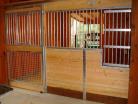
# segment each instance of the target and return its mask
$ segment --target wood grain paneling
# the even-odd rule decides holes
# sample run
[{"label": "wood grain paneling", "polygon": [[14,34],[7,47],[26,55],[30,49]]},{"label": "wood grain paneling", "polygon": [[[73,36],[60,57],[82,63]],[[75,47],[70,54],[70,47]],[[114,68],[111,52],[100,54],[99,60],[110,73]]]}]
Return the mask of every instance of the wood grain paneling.
[{"label": "wood grain paneling", "polygon": [[52,49],[48,48],[46,52],[47,56],[46,60],[47,80],[48,86],[55,87],[57,87],[67,89],[79,91],[82,91],[82,50],[77,50],[61,49]]},{"label": "wood grain paneling", "polygon": [[126,7],[131,7],[131,0],[80,0],[82,1],[74,0],[65,0],[67,1],[63,0],[65,1],[61,0],[63,1],[52,2],[46,3],[45,8],[45,10],[62,10],[75,9],[90,8],[112,8],[121,7],[119,8]]},{"label": "wood grain paneling", "polygon": [[[87,79],[87,93],[97,94],[102,95],[118,97],[127,98],[128,96],[128,91],[129,73],[129,69],[127,68],[107,67],[103,67],[101,63],[101,54],[102,56],[101,50],[87,50],[86,55],[86,66],[87,75],[86,73]],[[82,91],[82,60],[83,62],[82,55],[82,50],[61,49],[49,49],[51,48],[47,49],[47,57],[46,62],[47,60],[47,78],[48,86],[53,87],[61,88],[66,89],[78,91]]]},{"label": "wood grain paneling", "polygon": [[10,86],[14,87],[19,88],[30,90],[40,92],[44,91],[43,88],[42,84],[38,83],[37,85],[35,80],[34,84],[31,80],[31,82],[29,82],[21,81],[23,82],[19,81],[10,81]]},{"label": "wood grain paneling", "polygon": [[23,46],[7,46],[6,49],[8,51],[23,51],[36,52],[42,52],[42,48],[40,47],[29,46],[25,46],[21,45]]},{"label": "wood grain paneling", "polygon": [[101,50],[87,50],[86,55],[88,56],[86,57],[87,63],[86,61],[87,65],[87,91],[88,93],[92,93],[104,95],[119,97],[126,98],[128,97],[128,90],[129,74],[129,69],[127,68],[108,67],[106,67],[102,66],[102,62],[101,61],[102,55]]},{"label": "wood grain paneling", "polygon": [[86,66],[87,72],[87,91],[88,93],[92,93],[104,95],[119,97],[126,98],[128,97],[128,90],[129,74],[129,69],[127,68],[108,67],[102,66],[102,61],[101,63],[102,57],[102,55],[101,50],[87,50],[86,55],[86,62],[87,68]]},{"label": "wood grain paneling", "polygon": [[130,72],[130,76],[129,89],[129,93],[128,104],[138,104],[138,53],[137,55],[138,49],[138,1],[136,0],[132,0],[132,28],[131,26],[132,30],[132,35],[131,46],[132,44],[131,49],[131,59]]}]

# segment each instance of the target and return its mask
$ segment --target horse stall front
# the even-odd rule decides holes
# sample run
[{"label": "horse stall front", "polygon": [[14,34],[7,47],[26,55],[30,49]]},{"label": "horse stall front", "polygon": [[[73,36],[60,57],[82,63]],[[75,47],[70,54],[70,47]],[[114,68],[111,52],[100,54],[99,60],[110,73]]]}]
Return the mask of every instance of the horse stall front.
[{"label": "horse stall front", "polygon": [[22,9],[24,8],[16,9],[9,9],[7,10],[5,16],[6,30],[6,34],[7,54],[7,60],[8,68],[9,84],[12,86],[24,88],[33,90],[38,91],[43,91],[43,87],[42,66],[42,48],[41,43],[42,45],[41,38],[41,8],[39,7],[30,7],[32,8],[28,8]]},{"label": "horse stall front", "polygon": [[86,100],[91,100],[111,103],[118,102],[118,104],[124,104],[127,102],[128,94],[129,73],[130,59],[130,53],[131,45],[130,47],[131,37],[131,30],[130,26],[131,22],[131,1],[127,0],[125,2],[122,0],[115,0],[117,1],[107,0],[101,1],[99,0],[91,2],[86,2],[86,0],[81,0],[79,3],[75,1],[63,1],[51,2],[43,4],[39,6],[34,6],[23,8],[24,7],[19,7],[12,10],[7,10],[5,18],[6,18],[7,48],[7,59],[9,74],[9,82],[11,86],[50,93],[51,93],[78,98]]}]

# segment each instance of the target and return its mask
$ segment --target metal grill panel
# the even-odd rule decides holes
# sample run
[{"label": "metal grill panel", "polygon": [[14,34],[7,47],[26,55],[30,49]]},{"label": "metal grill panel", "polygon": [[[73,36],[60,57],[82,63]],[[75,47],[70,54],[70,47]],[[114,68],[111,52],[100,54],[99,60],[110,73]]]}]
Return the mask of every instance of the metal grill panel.
[{"label": "metal grill panel", "polygon": [[40,11],[35,11],[31,12],[30,10],[30,12],[12,13],[7,13],[6,16],[6,28],[7,26],[6,32],[7,36],[6,37],[6,41],[8,45],[27,45],[40,46],[41,42],[41,34],[40,36],[41,32],[40,28],[41,22],[41,16]]},{"label": "metal grill panel", "polygon": [[55,11],[46,11],[45,14],[45,36],[45,44],[47,47],[62,48],[101,48],[102,44],[102,39],[101,39],[103,32],[103,10],[96,10],[89,9],[85,10],[79,10]]},{"label": "metal grill panel", "polygon": [[38,82],[42,82],[41,73],[42,73],[41,70],[41,55],[40,53],[24,52],[7,52],[8,65],[9,77],[10,80],[27,81]]},{"label": "metal grill panel", "polygon": [[105,26],[104,33],[104,45],[103,49],[104,53],[103,61],[103,65],[110,66],[116,66],[129,67],[130,63],[130,49],[131,35],[130,31],[131,32],[130,22],[131,18],[131,10],[129,9],[125,10],[105,10],[104,12],[105,18],[104,22]]}]

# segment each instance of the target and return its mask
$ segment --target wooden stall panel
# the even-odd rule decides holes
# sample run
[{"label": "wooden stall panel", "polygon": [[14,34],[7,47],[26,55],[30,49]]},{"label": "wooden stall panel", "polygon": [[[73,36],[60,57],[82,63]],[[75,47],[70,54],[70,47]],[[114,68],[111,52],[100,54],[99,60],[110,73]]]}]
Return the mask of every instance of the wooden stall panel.
[{"label": "wooden stall panel", "polygon": [[101,94],[102,95],[113,96],[117,97],[128,98],[128,90],[129,74],[129,69],[127,68],[112,67],[108,67],[102,66],[101,58],[102,52],[101,50],[87,50],[86,55],[86,60],[87,78],[87,93]]},{"label": "wooden stall panel", "polygon": [[82,50],[78,50],[64,49],[52,49],[48,48],[47,51],[46,65],[47,75],[47,82],[48,86],[53,87],[61,88],[66,89],[78,91],[82,91],[82,73],[83,63],[82,54]]}]

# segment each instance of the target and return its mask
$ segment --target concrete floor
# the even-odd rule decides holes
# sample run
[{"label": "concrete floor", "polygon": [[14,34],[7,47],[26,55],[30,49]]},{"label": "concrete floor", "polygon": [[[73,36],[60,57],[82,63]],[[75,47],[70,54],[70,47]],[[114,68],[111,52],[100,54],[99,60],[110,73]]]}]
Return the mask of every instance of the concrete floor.
[{"label": "concrete floor", "polygon": [[42,94],[26,90],[18,89],[14,89],[14,90],[1,96],[0,97],[0,102],[1,102],[0,104],[101,104],[103,103],[98,103],[94,102],[86,101],[81,100],[67,97],[57,95],[49,94]]}]

